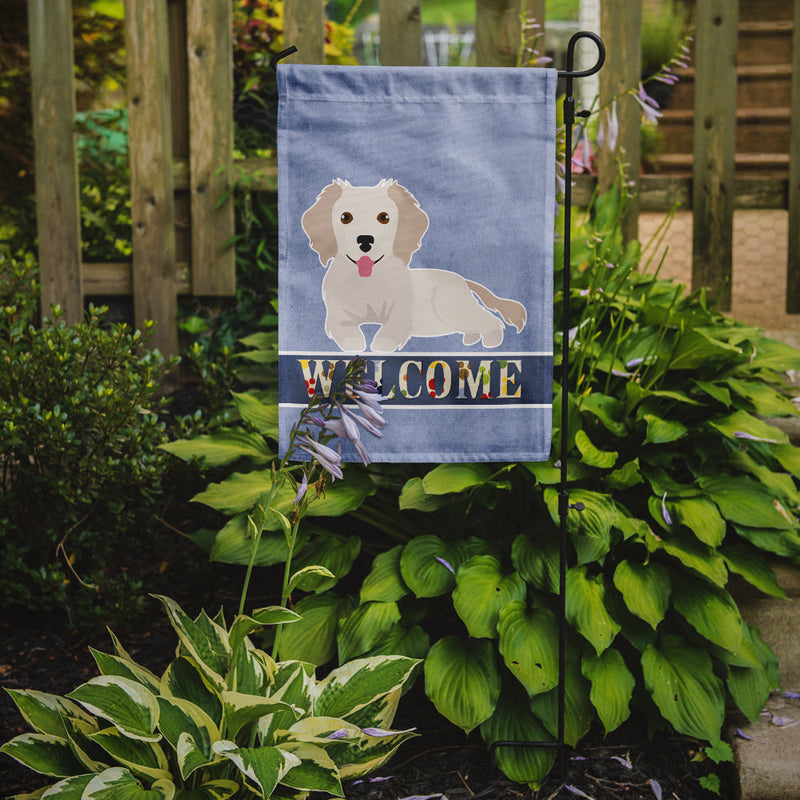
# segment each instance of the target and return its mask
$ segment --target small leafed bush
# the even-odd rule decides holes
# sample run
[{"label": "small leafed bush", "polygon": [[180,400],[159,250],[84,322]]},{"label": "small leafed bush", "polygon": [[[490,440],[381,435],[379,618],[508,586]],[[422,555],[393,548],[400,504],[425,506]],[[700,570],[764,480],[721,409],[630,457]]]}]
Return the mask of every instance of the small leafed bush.
[{"label": "small leafed bush", "polygon": [[[123,325],[105,326],[104,309],[91,308],[81,324],[66,325],[58,308],[41,326],[34,326],[38,299],[32,260],[0,257],[0,501],[0,561],[0,606],[50,610],[67,605],[76,612],[109,603],[129,580],[124,573],[111,574],[114,552],[124,550],[126,537],[144,530],[158,496],[166,458],[156,447],[165,440],[165,425],[159,418],[158,381],[166,366],[163,356],[146,346],[147,335]],[[79,581],[97,591],[71,592]]]},{"label": "small leafed bush", "polygon": [[323,680],[315,677],[313,665],[297,661],[275,662],[267,653],[255,647],[248,636],[265,625],[295,624],[298,614],[276,605],[238,616],[228,629],[221,613],[212,619],[204,611],[193,620],[170,598],[161,597],[179,641],[176,657],[160,677],[132,660],[114,636],[114,655],[92,651],[101,673],[63,697],[32,690],[8,690],[32,731],[6,742],[0,750],[53,781],[45,796],[55,798],[139,798],[149,800],[225,800],[232,797],[305,798],[311,790],[343,798],[342,779],[360,777],[380,767],[413,732],[390,730],[402,689],[419,662],[401,657],[359,659],[329,673]]}]

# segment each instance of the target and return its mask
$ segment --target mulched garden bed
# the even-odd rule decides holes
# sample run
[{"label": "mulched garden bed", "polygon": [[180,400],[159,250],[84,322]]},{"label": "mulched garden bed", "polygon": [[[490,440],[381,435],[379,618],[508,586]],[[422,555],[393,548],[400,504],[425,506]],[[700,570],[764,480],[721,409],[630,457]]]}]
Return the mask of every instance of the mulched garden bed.
[{"label": "mulched garden bed", "polygon": [[[568,758],[566,776],[551,775],[537,793],[510,781],[493,766],[490,756],[476,735],[467,737],[436,714],[419,685],[403,698],[395,725],[400,728],[416,727],[421,735],[402,746],[394,758],[376,774],[360,782],[344,784],[348,800],[397,800],[407,798],[438,800],[440,794],[451,800],[550,800],[557,798],[633,799],[704,800],[715,797],[700,786],[699,779],[713,771],[722,778],[721,797],[735,796],[730,774],[706,761],[696,759],[700,750],[698,743],[688,738],[661,733],[649,740],[643,720],[632,720],[606,740],[595,730]],[[97,673],[88,646],[109,652],[112,648],[107,634],[100,631],[89,636],[69,630],[65,619],[6,616],[0,623],[0,685],[9,688],[31,688],[63,695]],[[134,658],[159,673],[173,657],[176,640],[159,604],[154,600],[146,625],[116,625],[114,631]],[[202,606],[215,610],[222,598],[228,607],[234,608],[238,576],[221,571],[214,582],[179,589],[174,596],[193,614]],[[47,783],[6,756],[0,754],[0,797],[31,790]],[[7,694],[0,692],[0,742],[25,731],[25,725]]]}]

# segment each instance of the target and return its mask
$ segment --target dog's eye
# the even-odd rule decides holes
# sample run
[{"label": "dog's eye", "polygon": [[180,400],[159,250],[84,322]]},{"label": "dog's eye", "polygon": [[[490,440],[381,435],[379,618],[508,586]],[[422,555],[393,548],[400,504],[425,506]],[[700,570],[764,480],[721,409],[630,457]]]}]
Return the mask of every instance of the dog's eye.
[{"label": "dog's eye", "polygon": [[343,224],[348,224],[352,222],[354,218],[350,212],[342,212],[340,219]]},{"label": "dog's eye", "polygon": [[377,220],[382,224],[388,224],[390,220],[389,214],[385,212],[382,212],[377,215]]}]

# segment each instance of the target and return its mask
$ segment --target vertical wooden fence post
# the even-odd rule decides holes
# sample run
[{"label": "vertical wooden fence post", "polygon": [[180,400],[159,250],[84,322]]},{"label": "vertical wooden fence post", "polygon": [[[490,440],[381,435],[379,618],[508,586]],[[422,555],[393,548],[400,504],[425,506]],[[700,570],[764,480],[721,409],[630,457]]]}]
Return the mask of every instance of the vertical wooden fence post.
[{"label": "vertical wooden fence post", "polygon": [[[625,92],[638,85],[641,78],[641,46],[642,4],[637,0],[607,0],[601,4],[601,32],[608,55],[603,69],[599,74],[600,108],[616,99],[619,133],[613,150],[608,147],[608,138],[598,154],[599,188],[601,192],[609,190],[619,176],[618,162],[624,163],[623,180],[633,183],[634,196],[622,223],[623,238],[628,241],[638,238],[638,219],[640,207],[639,178],[641,153],[640,140],[641,109],[637,101]],[[610,109],[602,112],[607,122]]]},{"label": "vertical wooden fence post", "polygon": [[476,57],[478,66],[505,67],[516,66],[520,53],[523,20],[534,15],[541,25],[544,33],[544,0],[476,0]]},{"label": "vertical wooden fence post", "polygon": [[74,126],[75,114],[73,32],[71,0],[29,0],[29,38],[35,154],[35,181],[42,316],[50,316],[50,305],[60,304],[64,311],[64,320],[70,324],[80,321],[83,315],[83,302],[81,273],[80,214],[76,139]]},{"label": "vertical wooden fence post", "polygon": [[696,33],[695,52],[696,66],[694,122],[693,207],[693,245],[692,288],[709,287],[715,295],[719,294],[721,310],[730,310],[733,248],[733,211],[735,196],[735,145],[737,74],[738,0],[698,0],[696,7]]},{"label": "vertical wooden fence post", "polygon": [[127,61],[131,184],[131,207],[133,227],[133,273],[134,313],[137,325],[147,319],[158,321],[153,343],[162,353],[173,354],[178,352],[176,294],[175,221],[172,164],[172,131],[170,111],[170,90],[167,11],[166,0],[126,0],[125,19]]},{"label": "vertical wooden fence post", "polygon": [[324,64],[324,0],[285,0],[284,7],[284,39],[286,47],[294,45],[298,48],[298,52],[287,59],[298,63],[315,64]]},{"label": "vertical wooden fence post", "polygon": [[230,0],[187,0],[187,47],[189,68],[190,172],[192,230],[192,292],[196,295],[235,295],[235,253],[232,247],[224,245],[234,235],[233,177],[231,173],[233,158],[233,71],[232,48],[232,5]]},{"label": "vertical wooden fence post", "polygon": [[786,312],[794,314],[800,313],[800,3],[794,2],[793,56],[791,98],[790,164],[788,205],[789,209],[789,225]]},{"label": "vertical wooden fence post", "polygon": [[421,16],[419,0],[380,0],[380,63],[385,66],[418,66],[421,62],[422,47],[421,42]]}]

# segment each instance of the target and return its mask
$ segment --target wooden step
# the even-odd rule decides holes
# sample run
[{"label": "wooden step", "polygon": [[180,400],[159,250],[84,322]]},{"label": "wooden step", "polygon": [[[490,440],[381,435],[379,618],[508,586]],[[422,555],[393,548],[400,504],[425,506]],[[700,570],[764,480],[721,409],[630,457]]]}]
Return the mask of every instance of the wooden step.
[{"label": "wooden step", "polygon": [[[792,68],[790,63],[768,65],[758,64],[742,66],[738,68],[737,101],[737,108],[790,106]],[[677,109],[694,108],[694,84],[696,72],[694,66],[678,71],[679,81],[674,87],[666,109]]]},{"label": "wooden step", "polygon": [[[757,108],[736,109],[736,151],[743,153],[788,153],[790,144],[790,109],[785,107]],[[666,109],[658,122],[663,134],[663,146],[666,153],[693,152],[694,112],[690,109]]]},{"label": "wooden step", "polygon": [[793,20],[793,0],[739,0],[739,18],[740,22],[744,22],[764,20]]},{"label": "wooden step", "polygon": [[791,63],[792,57],[792,46],[793,24],[792,20],[760,21],[741,22],[739,26],[739,35],[737,51],[737,63],[741,66],[748,66],[762,64]]},{"label": "wooden step", "polygon": [[[787,178],[789,165],[789,155],[782,153],[753,154],[745,153],[738,153],[735,157],[735,169],[738,177],[752,176],[776,178]],[[686,177],[691,177],[693,170],[693,156],[688,153],[671,153],[657,156],[652,159],[655,168],[659,173]]]}]

